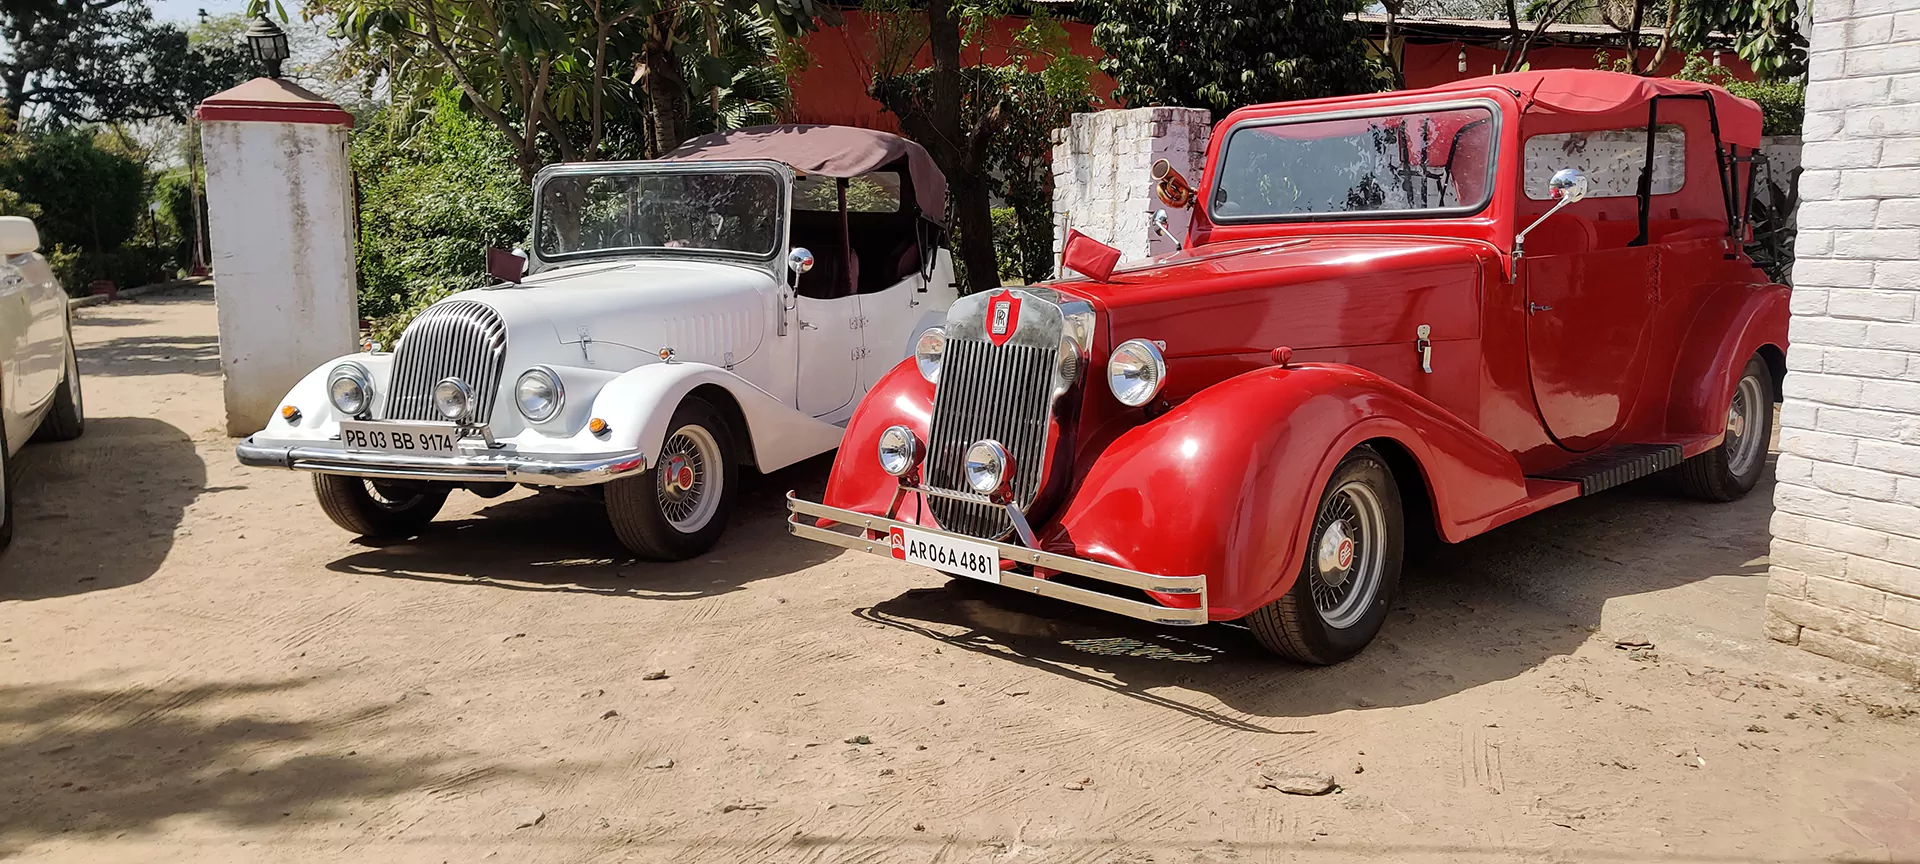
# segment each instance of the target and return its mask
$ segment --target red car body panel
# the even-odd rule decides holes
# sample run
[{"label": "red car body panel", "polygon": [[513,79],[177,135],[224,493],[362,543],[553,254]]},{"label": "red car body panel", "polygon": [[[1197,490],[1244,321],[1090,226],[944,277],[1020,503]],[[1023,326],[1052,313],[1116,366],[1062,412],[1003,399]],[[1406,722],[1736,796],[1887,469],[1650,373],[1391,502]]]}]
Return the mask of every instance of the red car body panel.
[{"label": "red car body panel", "polygon": [[[1647,126],[1646,103],[1586,114],[1540,111],[1523,84],[1547,73],[1492,77],[1479,86],[1263,106],[1236,111],[1220,124],[1210,145],[1186,250],[1145,266],[1123,267],[1106,283],[1068,279],[1047,286],[1089,302],[1097,312],[1091,368],[1102,370],[1112,346],[1133,337],[1163,341],[1169,375],[1155,406],[1121,406],[1097,374],[1071,394],[1056,494],[1035,508],[1033,524],[1043,549],[1149,573],[1207,576],[1210,619],[1236,619],[1275,599],[1293,585],[1322,488],[1344,453],[1368,441],[1419,476],[1401,479],[1403,494],[1424,494],[1438,536],[1456,542],[1580,494],[1579,484],[1539,476],[1618,444],[1676,444],[1688,457],[1720,444],[1732,389],[1750,357],[1760,353],[1782,375],[1789,289],[1761,274],[1727,230],[1707,101],[1660,102],[1660,121],[1686,130],[1685,182],[1674,192],[1651,196],[1647,245],[1626,245],[1639,226],[1635,197],[1588,198],[1556,213],[1515,257],[1513,236],[1550,206],[1524,192],[1522,155],[1527,137],[1557,132]],[[1463,216],[1223,224],[1206,213],[1225,143],[1238,124],[1289,115],[1480,100],[1500,113],[1493,190],[1485,207]],[[850,420],[826,493],[827,506],[885,515],[899,487],[873,457],[881,430],[901,423],[926,440],[935,391],[908,360],[879,382]],[[1433,372],[1423,372],[1413,333],[1420,324],[1431,328]],[[935,522],[910,492],[895,517],[931,527]],[[1166,606],[1195,602],[1195,595],[1153,595]],[[1275,366],[1273,351],[1292,348],[1291,365]],[[1722,112],[1747,110],[1735,100],[1717,104]]]}]

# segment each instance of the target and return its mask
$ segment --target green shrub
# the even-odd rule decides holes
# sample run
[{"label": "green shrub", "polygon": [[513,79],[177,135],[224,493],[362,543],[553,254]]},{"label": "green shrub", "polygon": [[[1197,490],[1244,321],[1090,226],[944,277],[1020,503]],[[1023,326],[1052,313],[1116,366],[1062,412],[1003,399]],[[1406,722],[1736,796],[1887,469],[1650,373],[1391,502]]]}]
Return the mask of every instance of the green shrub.
[{"label": "green shrub", "polygon": [[1014,207],[994,207],[991,212],[994,237],[995,256],[998,263],[999,275],[1003,284],[1020,284],[1025,281],[1025,269],[1021,245],[1022,235],[1019,215]]},{"label": "green shrub", "polygon": [[168,280],[174,276],[173,257],[175,252],[170,246],[141,245],[124,246],[103,252],[69,249],[63,245],[53,246],[47,255],[50,266],[69,296],[85,296],[93,293],[92,284],[100,280],[112,281],[119,290]]},{"label": "green shrub", "polygon": [[375,336],[389,343],[408,320],[432,300],[486,283],[486,249],[524,245],[528,237],[531,197],[501,136],[483,121],[461,112],[455,96],[443,93],[421,117],[389,111],[377,115],[355,133],[353,163],[360,184],[359,301],[362,316],[375,322]]},{"label": "green shrub", "polygon": [[[172,251],[172,263],[175,268],[183,270],[191,266],[195,239],[192,196],[193,188],[188,172],[183,169],[169,172],[159,177],[154,185],[153,200],[157,205],[160,233]],[[207,231],[207,216],[203,208],[200,214],[201,231]]]},{"label": "green shrub", "polygon": [[46,247],[58,244],[94,252],[114,249],[133,237],[147,202],[146,171],[136,159],[97,147],[93,129],[76,128],[25,139],[0,152],[0,186],[14,194],[9,208],[37,207],[36,222]]}]

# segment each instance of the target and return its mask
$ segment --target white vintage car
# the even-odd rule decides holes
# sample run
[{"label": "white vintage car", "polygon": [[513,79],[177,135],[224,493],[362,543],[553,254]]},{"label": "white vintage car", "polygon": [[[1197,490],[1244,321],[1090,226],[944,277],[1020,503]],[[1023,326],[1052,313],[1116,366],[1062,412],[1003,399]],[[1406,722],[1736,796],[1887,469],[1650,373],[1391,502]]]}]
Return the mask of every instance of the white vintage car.
[{"label": "white vintage car", "polygon": [[79,437],[84,429],[83,401],[68,312],[68,299],[42,255],[37,227],[29,218],[10,216],[0,218],[0,550],[10,544],[14,531],[12,486],[9,481],[8,462],[29,440],[69,440]]},{"label": "white vintage car", "polygon": [[702,137],[657,161],[553,165],[536,177],[533,235],[523,274],[437,302],[409,324],[391,353],[361,353],[323,364],[295,386],[266,427],[237,446],[241,463],[311,471],[322,508],[341,527],[365,536],[412,535],[430,521],[456,487],[489,497],[519,485],[588,487],[602,495],[615,533],[636,555],[661,560],[685,559],[712,548],[728,521],[743,466],[767,472],[836,448],[858,398],[909,353],[922,332],[942,320],[955,295],[951,256],[943,247],[944,180],[922,147],[892,134],[833,126],[768,126]]}]

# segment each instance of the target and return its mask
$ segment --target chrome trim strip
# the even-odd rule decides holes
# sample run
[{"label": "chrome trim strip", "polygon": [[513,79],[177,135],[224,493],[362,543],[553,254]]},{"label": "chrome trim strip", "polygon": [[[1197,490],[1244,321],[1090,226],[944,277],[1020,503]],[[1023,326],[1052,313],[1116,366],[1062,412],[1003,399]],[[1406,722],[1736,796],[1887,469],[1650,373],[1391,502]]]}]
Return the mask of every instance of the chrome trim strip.
[{"label": "chrome trim strip", "polygon": [[447,457],[413,456],[352,451],[329,447],[291,447],[256,444],[251,436],[235,447],[240,464],[257,467],[274,467],[322,473],[390,479],[461,482],[506,482],[545,486],[591,486],[645,471],[649,464],[641,452],[584,456],[578,459],[548,459],[514,455],[466,455]]},{"label": "chrome trim strip", "polygon": [[[1115,596],[1008,571],[1000,572],[1002,585],[1088,607],[1165,625],[1197,626],[1208,623],[1206,576],[1161,576],[995,541],[987,541],[1003,558],[1060,572],[1158,593],[1199,595],[1198,609],[1176,609]],[[800,517],[823,518],[860,531],[884,532],[900,527],[978,544],[982,539],[802,500],[789,491],[787,497],[789,534],[892,559],[888,543],[809,524]]]}]

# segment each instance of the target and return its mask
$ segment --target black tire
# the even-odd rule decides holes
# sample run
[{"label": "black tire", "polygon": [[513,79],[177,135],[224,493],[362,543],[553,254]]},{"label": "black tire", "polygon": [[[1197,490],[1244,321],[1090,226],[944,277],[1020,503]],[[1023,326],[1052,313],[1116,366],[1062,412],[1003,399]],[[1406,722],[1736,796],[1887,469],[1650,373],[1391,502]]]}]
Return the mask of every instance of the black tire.
[{"label": "black tire", "polygon": [[363,537],[380,538],[398,538],[416,536],[433,520],[446,501],[451,488],[441,484],[410,482],[377,482],[358,477],[316,474],[313,479],[316,496],[324,512],[337,526]]},{"label": "black tire", "polygon": [[[723,414],[709,402],[690,396],[674,412],[661,450],[646,473],[613,481],[605,486],[605,504],[611,525],[620,542],[640,558],[662,561],[684,560],[707,552],[718,542],[732,513],[738,481],[734,433]],[[717,460],[718,471],[710,466]]]},{"label": "black tire", "polygon": [[1690,496],[1714,502],[1730,502],[1743,497],[1757,484],[1765,470],[1766,456],[1773,429],[1775,396],[1771,369],[1762,357],[1756,355],[1749,360],[1734,388],[1734,394],[1729,404],[1727,437],[1720,446],[1684,461],[1676,470],[1679,486]]},{"label": "black tire", "polygon": [[68,441],[81,437],[85,427],[83,394],[70,325],[67,334],[67,347],[64,372],[52,406],[37,430],[34,439],[42,441]]},{"label": "black tire", "polygon": [[14,533],[13,479],[10,474],[10,462],[7,452],[6,436],[4,421],[0,421],[0,550],[5,550],[11,543]]},{"label": "black tire", "polygon": [[[1370,643],[1382,627],[1398,585],[1404,557],[1405,517],[1398,486],[1387,464],[1369,447],[1361,446],[1347,454],[1333,472],[1317,506],[1301,570],[1288,592],[1245,619],[1260,644],[1269,651],[1302,663],[1326,666],[1353,657]],[[1321,557],[1328,557],[1332,566],[1322,569]]]}]

